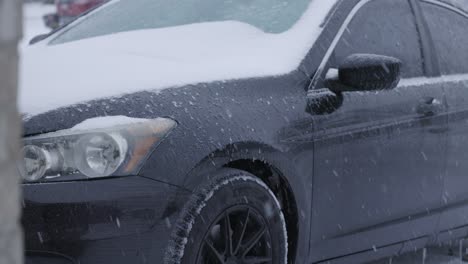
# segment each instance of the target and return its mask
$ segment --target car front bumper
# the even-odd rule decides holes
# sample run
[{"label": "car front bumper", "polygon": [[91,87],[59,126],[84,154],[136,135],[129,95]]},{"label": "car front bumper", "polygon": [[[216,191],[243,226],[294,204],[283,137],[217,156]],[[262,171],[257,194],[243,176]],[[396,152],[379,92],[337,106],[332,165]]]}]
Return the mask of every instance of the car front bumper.
[{"label": "car front bumper", "polygon": [[82,263],[104,264],[111,263],[161,263],[172,228],[187,197],[190,193],[177,187],[139,176],[113,178],[96,180],[23,185],[24,205],[22,220],[25,234],[26,264],[53,263]]}]

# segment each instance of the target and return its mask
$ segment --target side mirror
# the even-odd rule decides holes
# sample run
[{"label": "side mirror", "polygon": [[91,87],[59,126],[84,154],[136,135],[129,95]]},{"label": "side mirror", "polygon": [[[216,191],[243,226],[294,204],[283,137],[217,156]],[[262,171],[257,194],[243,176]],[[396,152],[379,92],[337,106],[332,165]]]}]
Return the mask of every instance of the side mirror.
[{"label": "side mirror", "polygon": [[402,62],[398,59],[392,57],[369,54],[353,54],[346,58],[340,66],[339,66],[337,78],[328,80],[330,89],[335,92],[369,91],[373,91],[394,89],[398,84],[401,78],[401,70]]}]

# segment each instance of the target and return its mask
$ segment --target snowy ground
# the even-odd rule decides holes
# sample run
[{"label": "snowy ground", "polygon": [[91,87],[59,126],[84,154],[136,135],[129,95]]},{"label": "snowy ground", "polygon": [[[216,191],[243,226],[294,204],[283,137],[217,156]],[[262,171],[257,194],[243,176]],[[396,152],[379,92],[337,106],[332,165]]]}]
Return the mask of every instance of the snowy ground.
[{"label": "snowy ground", "polygon": [[397,258],[389,259],[373,262],[367,264],[464,264],[468,263],[468,262],[464,262],[460,260],[456,257],[452,257],[445,255],[446,251],[442,251],[438,249],[429,249],[427,252],[426,258],[423,258],[422,251],[412,254],[407,254],[403,256]]},{"label": "snowy ground", "polygon": [[[25,48],[33,37],[51,31],[43,23],[42,16],[49,13],[53,13],[56,8],[52,5],[48,5],[33,3],[24,5],[24,25],[23,40],[20,45],[20,50]],[[391,260],[383,260],[379,262],[371,263],[374,264],[417,264],[421,263],[428,264],[457,264],[468,263],[468,262],[462,262],[453,257],[446,256],[437,250],[429,250],[427,258],[423,261],[421,252],[413,254],[409,254],[402,257]]]}]

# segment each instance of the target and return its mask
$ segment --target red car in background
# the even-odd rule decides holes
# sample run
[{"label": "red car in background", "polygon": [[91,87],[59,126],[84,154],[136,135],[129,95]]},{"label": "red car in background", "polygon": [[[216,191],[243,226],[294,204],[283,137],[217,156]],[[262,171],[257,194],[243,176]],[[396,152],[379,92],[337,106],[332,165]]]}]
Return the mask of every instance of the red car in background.
[{"label": "red car in background", "polygon": [[45,24],[49,27],[54,29],[67,23],[71,21],[80,15],[100,5],[109,0],[56,0],[55,4],[57,8],[57,13],[49,14],[44,17]]},{"label": "red car in background", "polygon": [[57,9],[57,13],[60,19],[61,24],[66,23],[70,21],[85,12],[105,2],[105,0],[57,0],[56,3]]}]

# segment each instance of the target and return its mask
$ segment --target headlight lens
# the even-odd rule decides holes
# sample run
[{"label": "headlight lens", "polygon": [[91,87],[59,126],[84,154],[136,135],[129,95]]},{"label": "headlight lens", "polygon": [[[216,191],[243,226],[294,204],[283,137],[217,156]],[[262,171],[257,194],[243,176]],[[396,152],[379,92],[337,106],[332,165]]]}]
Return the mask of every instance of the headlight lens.
[{"label": "headlight lens", "polygon": [[78,170],[89,177],[98,177],[101,175],[111,175],[119,168],[124,161],[127,150],[127,141],[118,135],[108,134],[104,133],[93,134],[82,137],[77,143],[74,152],[74,161]]},{"label": "headlight lens", "polygon": [[50,153],[44,149],[33,145],[23,147],[22,154],[24,158],[24,162],[23,166],[20,166],[20,172],[24,179],[31,181],[39,180],[45,174],[52,162],[50,158]]},{"label": "headlight lens", "polygon": [[61,131],[24,139],[24,146],[22,150],[23,158],[18,167],[24,181],[31,182],[60,177],[65,180],[68,175],[81,174],[89,178],[132,175],[136,173],[155,147],[176,125],[175,121],[165,118],[156,119],[146,120],[141,119],[137,122],[125,125],[115,125],[107,128],[80,130],[73,129]]}]

